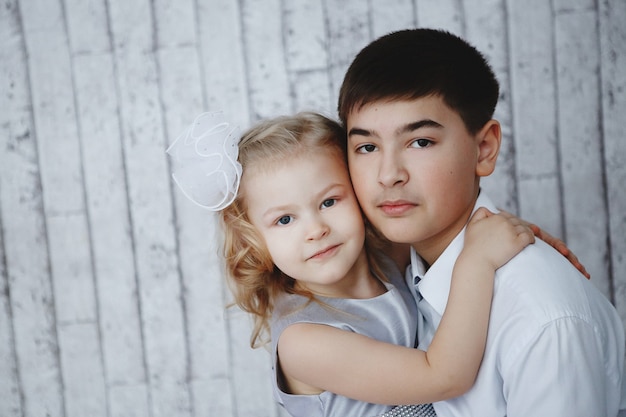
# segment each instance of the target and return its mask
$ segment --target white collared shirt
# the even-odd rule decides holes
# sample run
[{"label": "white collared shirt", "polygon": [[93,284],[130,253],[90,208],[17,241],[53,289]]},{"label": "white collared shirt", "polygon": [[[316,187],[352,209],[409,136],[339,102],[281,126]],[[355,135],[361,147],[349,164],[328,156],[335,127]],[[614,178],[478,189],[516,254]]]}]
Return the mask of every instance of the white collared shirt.
[{"label": "white collared shirt", "polygon": [[[438,417],[467,416],[493,417],[562,416],[617,416],[620,400],[624,366],[625,344],[623,326],[616,310],[603,295],[562,256],[542,241],[538,240],[497,271],[485,354],[475,385],[465,394],[455,399],[434,403]],[[427,272],[421,259],[412,249],[411,265],[407,270],[407,278],[418,303],[420,318],[418,326],[419,349],[426,350],[430,344],[445,308],[449,294],[453,266],[463,246],[464,229],[451,243]],[[482,191],[475,207],[485,206],[494,212],[498,210]]]}]

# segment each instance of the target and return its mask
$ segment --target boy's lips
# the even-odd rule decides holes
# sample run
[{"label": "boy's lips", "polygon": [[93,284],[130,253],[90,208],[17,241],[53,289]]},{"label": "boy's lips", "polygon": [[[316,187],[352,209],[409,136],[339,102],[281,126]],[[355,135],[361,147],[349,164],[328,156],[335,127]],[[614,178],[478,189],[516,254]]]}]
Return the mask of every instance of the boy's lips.
[{"label": "boy's lips", "polygon": [[377,205],[386,215],[391,216],[401,216],[418,205],[413,202],[405,200],[394,200],[392,201],[384,201]]}]

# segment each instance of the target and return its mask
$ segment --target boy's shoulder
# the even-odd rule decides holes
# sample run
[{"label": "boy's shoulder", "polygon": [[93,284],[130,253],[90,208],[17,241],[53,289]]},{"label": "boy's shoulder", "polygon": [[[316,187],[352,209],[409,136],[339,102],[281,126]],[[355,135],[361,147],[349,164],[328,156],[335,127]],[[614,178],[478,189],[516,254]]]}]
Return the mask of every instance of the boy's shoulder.
[{"label": "boy's shoulder", "polygon": [[587,316],[591,315],[590,304],[608,304],[608,301],[593,284],[576,269],[568,260],[552,247],[546,243],[538,239],[535,243],[527,247],[496,272],[496,280],[494,290],[494,301],[498,302],[511,303],[528,315],[548,316],[547,318],[554,319],[561,315],[565,316],[573,313]]},{"label": "boy's shoulder", "polygon": [[584,277],[568,260],[555,249],[541,239],[536,239],[534,243],[528,246],[515,256],[506,264],[500,269],[509,273],[521,272],[536,275],[550,274],[563,277],[572,275]]}]

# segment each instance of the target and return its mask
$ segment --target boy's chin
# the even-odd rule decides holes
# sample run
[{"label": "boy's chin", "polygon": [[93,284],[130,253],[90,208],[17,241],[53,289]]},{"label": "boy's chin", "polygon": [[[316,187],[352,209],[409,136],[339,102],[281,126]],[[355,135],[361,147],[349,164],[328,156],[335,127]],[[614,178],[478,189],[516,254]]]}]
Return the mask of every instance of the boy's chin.
[{"label": "boy's chin", "polygon": [[407,233],[406,227],[401,229],[395,228],[381,228],[380,231],[385,238],[390,241],[394,243],[407,244],[413,244],[415,241],[415,237],[411,234]]}]

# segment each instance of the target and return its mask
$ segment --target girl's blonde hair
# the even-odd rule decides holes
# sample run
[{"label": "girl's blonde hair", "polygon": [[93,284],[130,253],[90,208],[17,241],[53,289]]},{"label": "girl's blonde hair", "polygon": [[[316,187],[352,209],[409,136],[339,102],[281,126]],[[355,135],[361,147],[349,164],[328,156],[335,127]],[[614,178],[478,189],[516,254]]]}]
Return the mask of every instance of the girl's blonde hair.
[{"label": "girl's blonde hair", "polygon": [[[230,287],[234,297],[235,304],[253,316],[253,327],[250,343],[254,349],[268,342],[269,337],[269,324],[276,297],[282,293],[297,294],[315,300],[313,294],[296,286],[294,279],[286,275],[275,266],[263,240],[247,216],[245,195],[241,191],[231,205],[221,211],[221,218],[225,233],[224,254]],[[238,159],[243,168],[242,182],[245,181],[247,168],[256,165],[262,168],[278,163],[288,158],[324,151],[334,153],[347,164],[345,148],[345,131],[338,123],[322,115],[311,112],[303,112],[292,116],[283,116],[263,121],[244,133],[239,143],[239,154]],[[385,243],[367,227],[366,248],[380,250]],[[370,266],[378,276],[382,276],[377,260],[371,256],[374,250],[367,250]]]}]

